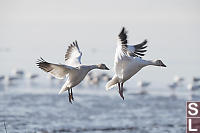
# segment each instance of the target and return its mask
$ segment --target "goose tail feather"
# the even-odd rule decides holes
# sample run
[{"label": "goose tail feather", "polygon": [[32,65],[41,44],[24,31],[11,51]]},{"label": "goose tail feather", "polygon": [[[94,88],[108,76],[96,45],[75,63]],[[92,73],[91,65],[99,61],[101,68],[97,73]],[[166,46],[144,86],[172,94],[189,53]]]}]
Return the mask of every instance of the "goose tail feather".
[{"label": "goose tail feather", "polygon": [[62,87],[58,94],[60,95],[61,94],[66,91],[70,89],[68,86],[67,88],[68,82],[65,82],[65,83]]},{"label": "goose tail feather", "polygon": [[116,77],[114,77],[109,81],[108,81],[106,85],[106,89],[107,91],[114,87],[116,83],[117,85],[118,81]]}]

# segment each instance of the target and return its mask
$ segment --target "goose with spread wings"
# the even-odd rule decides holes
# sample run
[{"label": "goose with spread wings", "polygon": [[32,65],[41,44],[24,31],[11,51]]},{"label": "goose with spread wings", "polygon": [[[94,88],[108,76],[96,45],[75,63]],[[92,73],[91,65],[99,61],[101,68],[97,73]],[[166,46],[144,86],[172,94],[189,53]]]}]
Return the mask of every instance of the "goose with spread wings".
[{"label": "goose with spread wings", "polygon": [[127,32],[125,28],[123,27],[119,35],[118,36],[118,42],[115,55],[114,64],[114,71],[115,73],[113,77],[106,85],[106,90],[108,90],[112,88],[117,84],[119,89],[119,93],[123,100],[124,100],[123,91],[123,84],[134,75],[144,67],[147,66],[151,65],[158,66],[166,67],[166,65],[160,60],[146,60],[142,59],[142,56],[144,56],[146,51],[147,45],[147,40],[145,40],[141,43],[136,45],[132,45],[128,44],[127,37]]},{"label": "goose with spread wings", "polygon": [[36,65],[44,71],[50,74],[56,78],[61,79],[65,79],[63,78],[67,77],[67,81],[65,83],[62,87],[59,93],[60,94],[66,91],[68,91],[69,101],[71,104],[73,99],[74,101],[73,95],[72,88],[79,84],[85,77],[90,70],[96,69],[109,70],[105,64],[91,65],[85,65],[81,64],[81,59],[82,53],[79,48],[77,41],[74,42],[69,46],[65,55],[65,64],[58,64],[50,63],[46,61],[42,58],[38,59]]}]

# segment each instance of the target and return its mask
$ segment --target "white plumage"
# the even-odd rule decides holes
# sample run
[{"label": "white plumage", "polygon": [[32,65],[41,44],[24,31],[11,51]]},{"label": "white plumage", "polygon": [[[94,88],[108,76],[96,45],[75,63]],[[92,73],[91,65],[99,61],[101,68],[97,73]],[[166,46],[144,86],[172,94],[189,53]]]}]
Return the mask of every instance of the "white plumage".
[{"label": "white plumage", "polygon": [[115,55],[114,64],[114,71],[115,73],[113,77],[106,85],[106,90],[108,90],[118,84],[120,96],[124,99],[123,94],[123,83],[129,79],[144,67],[150,65],[166,67],[162,61],[160,60],[143,60],[141,57],[145,55],[146,50],[144,49],[148,46],[146,46],[147,40],[145,40],[141,43],[136,45],[129,45],[127,39],[127,32],[124,27],[119,35],[119,41],[118,41]]},{"label": "white plumage", "polygon": [[74,42],[69,46],[65,55],[65,60],[66,64],[56,64],[50,63],[41,58],[38,60],[37,65],[40,68],[46,72],[50,73],[53,76],[59,79],[63,79],[67,76],[67,80],[59,92],[59,94],[63,93],[63,92],[68,90],[69,98],[69,102],[72,103],[71,100],[75,100],[73,98],[72,88],[79,84],[85,77],[90,70],[95,69],[100,69],[109,70],[106,66],[105,64],[93,65],[82,65],[81,62],[81,58],[82,54],[78,46],[77,41]]},{"label": "white plumage", "polygon": [[69,46],[67,51],[65,55],[65,64],[67,64],[69,66],[75,67],[80,66],[81,62],[82,52],[81,52],[77,43],[77,41],[74,42]]}]

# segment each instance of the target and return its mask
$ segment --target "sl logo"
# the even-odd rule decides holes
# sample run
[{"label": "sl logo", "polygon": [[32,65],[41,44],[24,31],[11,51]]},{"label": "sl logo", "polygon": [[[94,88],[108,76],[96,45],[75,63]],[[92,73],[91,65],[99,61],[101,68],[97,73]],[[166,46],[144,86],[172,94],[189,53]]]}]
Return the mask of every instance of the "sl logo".
[{"label": "sl logo", "polygon": [[186,129],[186,133],[200,133],[200,111],[199,113],[200,109],[200,100],[199,102],[195,101],[187,101],[186,106],[186,116],[187,122]]}]

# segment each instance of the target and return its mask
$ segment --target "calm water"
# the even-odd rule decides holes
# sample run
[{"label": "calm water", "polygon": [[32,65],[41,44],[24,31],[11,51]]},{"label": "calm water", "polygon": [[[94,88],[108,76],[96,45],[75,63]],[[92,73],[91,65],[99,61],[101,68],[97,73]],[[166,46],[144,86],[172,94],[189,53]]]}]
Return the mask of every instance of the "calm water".
[{"label": "calm water", "polygon": [[[92,87],[81,86],[74,88],[74,94],[75,102],[72,104],[68,103],[67,92],[62,95],[57,95],[60,85],[46,84],[41,84],[37,85],[36,83],[31,85],[27,83],[23,82],[20,84],[6,87],[1,84],[0,93],[0,132],[5,132],[3,122],[6,121],[7,129],[9,133],[23,133],[28,132],[32,133],[35,132],[66,133],[70,132],[93,133],[107,132],[120,133],[124,132],[129,133],[181,133],[185,132],[185,102],[188,95],[186,92],[182,94],[178,91],[176,92],[177,96],[172,96],[170,91],[163,89],[159,92],[160,88],[148,88],[149,93],[145,95],[142,95],[136,92],[140,89],[128,87],[128,89],[125,93],[125,100],[123,101],[119,96],[116,88],[108,92],[105,91],[103,85],[96,87]],[[199,99],[199,96],[193,96],[193,99]]]}]

